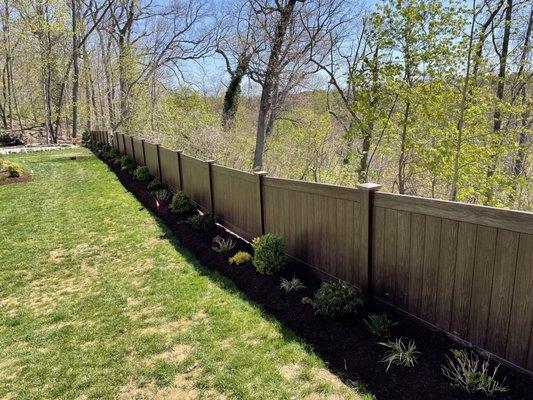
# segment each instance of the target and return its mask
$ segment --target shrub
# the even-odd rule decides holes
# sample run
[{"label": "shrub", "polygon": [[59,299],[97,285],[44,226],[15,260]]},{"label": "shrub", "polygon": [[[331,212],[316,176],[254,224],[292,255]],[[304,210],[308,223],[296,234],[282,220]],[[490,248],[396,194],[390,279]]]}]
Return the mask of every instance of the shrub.
[{"label": "shrub", "polygon": [[313,303],[316,312],[319,314],[330,317],[336,317],[356,313],[363,304],[363,299],[360,291],[354,287],[344,282],[337,282],[333,283],[323,283],[315,295]]},{"label": "shrub", "polygon": [[408,344],[403,343],[403,338],[401,338],[394,341],[382,342],[378,343],[390,349],[386,351],[385,356],[381,361],[387,363],[386,371],[388,371],[391,365],[395,365],[407,367],[413,367],[416,362],[416,356],[421,353],[416,350],[415,341],[409,340]]},{"label": "shrub", "polygon": [[189,212],[194,208],[192,203],[188,196],[182,191],[178,191],[173,197],[171,203],[169,207],[173,213],[185,213]]},{"label": "shrub", "polygon": [[387,337],[390,336],[390,331],[393,326],[396,325],[389,317],[385,312],[381,314],[373,314],[369,315],[367,319],[364,320],[365,325],[370,332],[379,336]]},{"label": "shrub", "polygon": [[287,293],[291,291],[295,291],[300,289],[305,288],[305,287],[299,279],[295,277],[294,276],[291,280],[287,280],[281,277],[280,288],[286,291]]},{"label": "shrub", "polygon": [[258,272],[264,274],[272,274],[282,269],[285,263],[285,249],[283,239],[280,235],[267,234],[253,239],[252,243],[253,251],[254,249],[253,264]]},{"label": "shrub", "polygon": [[215,218],[213,214],[208,213],[206,214],[197,214],[190,217],[187,221],[194,229],[200,230],[207,231],[215,227]]},{"label": "shrub", "polygon": [[138,181],[147,181],[151,179],[152,177],[147,166],[139,166],[135,169],[134,174],[134,178]]},{"label": "shrub", "polygon": [[252,257],[249,253],[242,251],[238,251],[233,257],[229,258],[229,263],[231,264],[240,265],[247,262],[251,261]]},{"label": "shrub", "polygon": [[149,192],[154,192],[159,190],[166,189],[165,185],[157,178],[153,178],[155,179],[151,180],[147,187],[147,188]]},{"label": "shrub", "polygon": [[503,385],[504,381],[500,382],[495,378],[500,365],[498,364],[492,373],[489,372],[489,364],[487,360],[480,363],[478,356],[473,352],[468,353],[463,350],[452,350],[453,359],[447,358],[447,365],[442,366],[442,371],[445,376],[452,381],[451,385],[461,389],[469,393],[482,392],[487,396],[491,396],[498,392],[505,392],[509,390],[508,387]]},{"label": "shrub", "polygon": [[120,153],[117,149],[112,147],[109,152],[108,155],[110,159],[115,159],[119,157],[120,157]]},{"label": "shrub", "polygon": [[120,163],[121,169],[128,172],[132,172],[134,170],[135,166],[133,161],[129,155],[122,155],[120,159]]},{"label": "shrub", "polygon": [[85,130],[82,134],[82,144],[87,146],[91,140],[91,136],[90,131]]},{"label": "shrub", "polygon": [[23,172],[23,168],[21,164],[15,163],[8,163],[7,168],[8,173],[10,177],[19,177],[21,176]]},{"label": "shrub", "polygon": [[219,236],[216,236],[213,240],[213,244],[212,248],[215,252],[220,253],[226,253],[233,249],[235,247],[235,243],[232,238],[229,238],[225,239]]}]

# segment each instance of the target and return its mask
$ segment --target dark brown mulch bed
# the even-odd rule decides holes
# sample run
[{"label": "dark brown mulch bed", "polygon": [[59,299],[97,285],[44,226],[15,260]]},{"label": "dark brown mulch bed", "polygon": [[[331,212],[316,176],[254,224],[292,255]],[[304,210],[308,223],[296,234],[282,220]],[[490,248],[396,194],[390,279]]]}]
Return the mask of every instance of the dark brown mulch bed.
[{"label": "dark brown mulch bed", "polygon": [[31,180],[32,175],[28,173],[25,173],[18,177],[10,177],[6,174],[4,175],[0,174],[0,185],[4,185],[14,183],[20,183],[27,182]]},{"label": "dark brown mulch bed", "polygon": [[[179,217],[169,212],[165,202],[158,207],[146,189],[147,183],[135,181],[132,176],[109,164],[123,185],[139,199],[143,204],[157,215],[175,235],[181,246],[187,249],[199,260],[202,265],[231,279],[242,292],[306,341],[344,380],[360,383],[379,399],[403,400],[440,399],[486,399],[482,394],[467,394],[451,387],[440,369],[451,349],[460,347],[441,332],[431,330],[381,305],[371,304],[357,317],[332,320],[315,315],[312,306],[301,302],[302,297],[312,298],[321,283],[307,266],[291,261],[282,272],[273,276],[259,275],[250,263],[240,266],[228,265],[227,256],[214,252],[211,248],[213,238],[217,235],[228,237],[229,233],[220,227],[208,232],[196,231],[183,221],[185,216]],[[385,373],[385,365],[382,361],[385,348],[377,343],[384,339],[371,335],[361,321],[369,312],[388,312],[398,324],[393,328],[392,338],[403,337],[415,340],[418,350],[422,352],[414,368],[391,367],[390,371]],[[498,377],[506,376],[506,383],[510,388],[509,392],[491,398],[498,399],[533,399],[533,378],[507,368],[501,365]],[[279,288],[280,278],[290,279],[295,276],[299,278],[307,288],[288,294]],[[243,250],[251,252],[250,245],[236,237],[237,243],[234,251]]]}]

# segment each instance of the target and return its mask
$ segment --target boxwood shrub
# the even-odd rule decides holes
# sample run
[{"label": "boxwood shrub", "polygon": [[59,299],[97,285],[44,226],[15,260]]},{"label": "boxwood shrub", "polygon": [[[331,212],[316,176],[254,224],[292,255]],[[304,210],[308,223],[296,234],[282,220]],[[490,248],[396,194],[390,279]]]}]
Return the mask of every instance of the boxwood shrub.
[{"label": "boxwood shrub", "polygon": [[195,229],[200,230],[207,231],[215,227],[215,218],[213,214],[207,213],[205,214],[197,214],[192,216],[188,218],[187,222]]},{"label": "boxwood shrub", "polygon": [[157,178],[153,178],[155,179],[151,180],[147,187],[147,188],[149,192],[154,192],[159,190],[166,189],[165,185]]},{"label": "boxwood shrub", "polygon": [[313,306],[317,314],[329,317],[339,317],[344,315],[357,313],[363,304],[363,298],[360,290],[344,282],[334,282],[332,283],[323,283],[322,285],[316,293],[313,302]]},{"label": "boxwood shrub", "polygon": [[254,249],[253,264],[258,272],[264,274],[272,274],[281,270],[285,264],[285,248],[282,236],[271,234],[267,234],[253,239],[252,243],[253,251]]},{"label": "boxwood shrub", "polygon": [[120,159],[120,163],[121,169],[128,172],[132,172],[134,170],[135,166],[133,161],[129,155],[122,155]]},{"label": "boxwood shrub", "polygon": [[187,195],[182,191],[178,191],[173,197],[171,203],[169,207],[173,213],[185,213],[189,212],[193,209],[193,205],[191,201]]},{"label": "boxwood shrub", "polygon": [[12,163],[8,163],[7,167],[7,171],[10,177],[20,177],[23,173],[23,168],[21,164],[10,162]]}]

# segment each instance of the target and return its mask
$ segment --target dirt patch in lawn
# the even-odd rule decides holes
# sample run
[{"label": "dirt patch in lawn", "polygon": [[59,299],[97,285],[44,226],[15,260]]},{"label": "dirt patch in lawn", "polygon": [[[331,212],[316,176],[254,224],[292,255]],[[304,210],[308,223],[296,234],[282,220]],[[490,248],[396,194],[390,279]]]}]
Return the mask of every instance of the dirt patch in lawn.
[{"label": "dirt patch in lawn", "polygon": [[[124,186],[132,192],[145,206],[158,215],[174,233],[181,245],[190,251],[202,265],[231,279],[240,290],[251,300],[262,305],[264,309],[309,343],[315,352],[323,358],[342,380],[362,383],[378,399],[471,399],[486,399],[480,394],[469,395],[452,387],[441,371],[441,367],[452,349],[461,347],[442,332],[430,329],[380,304],[368,304],[358,317],[327,319],[316,315],[311,305],[301,298],[313,298],[322,281],[306,266],[293,261],[289,262],[283,271],[271,276],[259,275],[250,263],[237,266],[228,264],[226,255],[211,251],[212,239],[216,236],[228,237],[229,233],[219,226],[208,232],[196,231],[184,222],[187,216],[177,216],[169,212],[166,202],[158,208],[146,189],[147,184],[133,180],[131,176],[110,165]],[[392,330],[392,338],[405,337],[414,340],[421,353],[414,368],[391,367],[388,373],[382,359],[386,349],[377,342],[384,340],[369,333],[362,322],[367,313],[388,312],[397,323]],[[533,398],[533,379],[501,365],[498,374],[499,378],[504,376],[511,391],[492,397],[496,399],[522,399]],[[279,288],[280,278],[290,279],[295,276],[301,280],[306,288],[288,294]],[[237,244],[233,251],[253,251],[248,243],[234,237]],[[281,372],[288,375],[295,371],[287,369]]]},{"label": "dirt patch in lawn", "polygon": [[18,177],[11,177],[6,173],[0,173],[0,185],[5,185],[15,183],[23,183],[27,182],[31,180],[32,176],[30,173],[25,173]]}]

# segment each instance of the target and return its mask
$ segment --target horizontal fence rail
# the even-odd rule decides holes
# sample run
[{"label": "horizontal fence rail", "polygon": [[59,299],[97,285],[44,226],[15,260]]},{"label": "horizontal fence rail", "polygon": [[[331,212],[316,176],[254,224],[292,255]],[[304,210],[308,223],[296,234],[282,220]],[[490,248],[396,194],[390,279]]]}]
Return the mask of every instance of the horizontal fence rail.
[{"label": "horizontal fence rail", "polygon": [[159,178],[174,190],[183,190],[203,212],[214,212],[221,224],[248,240],[265,233],[283,234],[289,256],[308,265],[325,278],[341,279],[359,287],[369,295],[442,330],[454,337],[497,356],[501,360],[528,371],[533,372],[533,213],[515,211],[402,195],[378,192],[379,185],[365,183],[353,188],[268,177],[265,172],[249,173],[218,165],[211,161],[205,161],[123,134],[110,135],[106,132],[91,132],[91,139],[113,145],[120,153],[130,155],[138,165],[147,165],[151,174]]}]

